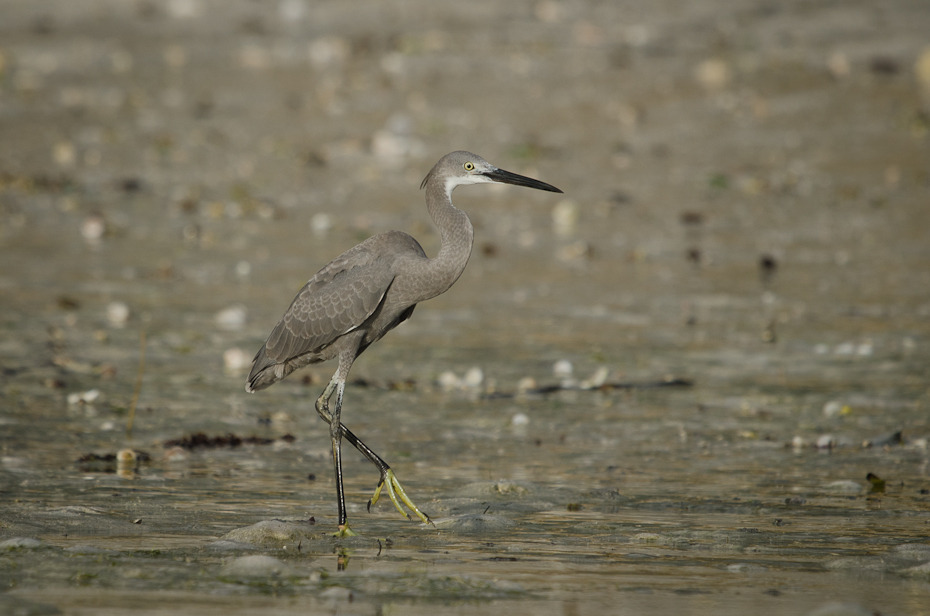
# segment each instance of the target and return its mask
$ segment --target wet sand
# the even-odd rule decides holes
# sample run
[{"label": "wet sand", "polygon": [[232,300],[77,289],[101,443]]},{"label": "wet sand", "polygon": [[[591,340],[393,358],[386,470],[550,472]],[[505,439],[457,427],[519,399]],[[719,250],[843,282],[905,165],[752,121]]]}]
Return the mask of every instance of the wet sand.
[{"label": "wet sand", "polygon": [[[0,348],[0,612],[24,614],[189,613],[453,613],[930,614],[930,481],[928,477],[930,308],[930,13],[917,3],[710,2],[311,3],[173,2],[7,2],[0,26],[0,278],[4,330]],[[475,253],[462,279],[358,360],[346,396],[343,421],[388,460],[435,527],[406,521],[385,501],[365,511],[378,474],[354,452],[346,452],[347,505],[357,539],[334,540],[335,499],[325,427],[312,408],[333,367],[314,366],[255,396],[244,393],[245,365],[303,282],[326,261],[369,235],[392,228],[411,232],[432,255],[439,243],[416,187],[438,157],[454,149],[471,149],[501,167],[560,186],[565,195],[483,186],[460,188],[454,198],[476,225]],[[117,462],[123,449],[142,453],[139,461]],[[194,434],[247,440],[183,441]]]}]

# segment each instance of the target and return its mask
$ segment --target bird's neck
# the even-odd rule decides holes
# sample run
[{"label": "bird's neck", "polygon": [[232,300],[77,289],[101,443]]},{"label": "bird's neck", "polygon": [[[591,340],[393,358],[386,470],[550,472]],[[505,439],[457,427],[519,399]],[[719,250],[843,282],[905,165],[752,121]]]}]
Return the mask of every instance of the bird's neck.
[{"label": "bird's neck", "polygon": [[466,213],[454,207],[444,186],[438,185],[427,186],[427,202],[429,214],[440,233],[441,241],[439,253],[430,260],[428,266],[431,271],[431,277],[436,283],[436,295],[445,291],[455,283],[465,269],[472,250],[474,234],[473,227]]}]

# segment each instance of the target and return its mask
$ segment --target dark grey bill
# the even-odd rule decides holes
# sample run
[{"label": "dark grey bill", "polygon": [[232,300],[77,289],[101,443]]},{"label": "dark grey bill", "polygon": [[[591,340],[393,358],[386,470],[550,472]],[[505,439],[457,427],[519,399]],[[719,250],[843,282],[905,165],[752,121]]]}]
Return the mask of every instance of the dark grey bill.
[{"label": "dark grey bill", "polygon": [[544,182],[500,169],[495,169],[484,174],[485,176],[497,182],[505,183],[519,186],[523,186],[546,191],[558,193],[562,193],[562,190]]}]

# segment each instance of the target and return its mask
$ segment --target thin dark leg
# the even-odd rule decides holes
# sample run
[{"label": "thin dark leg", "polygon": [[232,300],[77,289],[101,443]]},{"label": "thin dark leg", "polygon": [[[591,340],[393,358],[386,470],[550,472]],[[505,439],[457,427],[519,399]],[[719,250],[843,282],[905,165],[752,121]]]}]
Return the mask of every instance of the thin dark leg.
[{"label": "thin dark leg", "polygon": [[[340,436],[343,437],[359,451],[364,456],[378,468],[382,476],[390,469],[389,465],[349,429],[339,421]],[[328,385],[316,403],[316,410],[323,420],[329,425],[332,432],[333,416],[329,410],[329,400],[337,388],[337,381],[333,380]],[[337,401],[341,414],[341,394]],[[340,387],[344,390],[344,384]]]},{"label": "thin dark leg", "polygon": [[[355,534],[348,529],[342,478],[341,451],[341,441],[343,437],[379,469],[380,481],[368,505],[369,511],[373,504],[377,503],[383,488],[387,488],[388,495],[397,510],[410,520],[410,516],[401,505],[408,507],[422,522],[431,523],[429,516],[420,511],[408,496],[394,474],[389,465],[340,421],[342,401],[345,387],[345,379],[340,379],[338,371],[316,402],[316,409],[321,418],[330,426],[330,433],[333,446],[333,457],[336,476],[339,523],[339,535]],[[336,396],[334,412],[329,411],[329,401],[335,392]]]},{"label": "thin dark leg", "polygon": [[382,475],[391,467],[344,425],[340,423],[341,435],[360,452],[364,456],[377,467]]},{"label": "thin dark leg", "polygon": [[336,399],[330,422],[330,432],[332,444],[334,466],[336,482],[338,517],[338,527],[340,532],[345,532],[347,528],[347,515],[344,494],[341,455],[341,442],[342,434],[340,418],[344,389],[344,382],[337,382],[335,389]]}]

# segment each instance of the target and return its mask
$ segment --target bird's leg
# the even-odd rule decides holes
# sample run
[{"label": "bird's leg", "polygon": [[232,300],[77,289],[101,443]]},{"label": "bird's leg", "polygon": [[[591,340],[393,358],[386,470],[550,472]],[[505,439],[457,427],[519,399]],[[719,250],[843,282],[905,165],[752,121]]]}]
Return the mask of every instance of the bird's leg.
[{"label": "bird's leg", "polygon": [[[383,488],[387,488],[388,495],[395,507],[401,514],[410,519],[410,515],[403,509],[402,504],[412,511],[422,522],[431,524],[432,520],[413,503],[388,464],[350,430],[338,420],[341,410],[342,392],[344,388],[344,380],[340,385],[335,377],[328,385],[316,403],[316,410],[323,420],[330,425],[331,438],[335,439],[333,425],[339,425],[339,436],[343,437],[379,469],[380,481],[367,505],[369,510],[379,499]],[[340,506],[340,530],[345,522],[345,509],[341,478],[341,451],[339,451],[340,460],[337,469],[337,490]],[[329,412],[329,400],[335,391],[339,392],[337,396],[335,413]],[[337,456],[334,439],[334,461]]]},{"label": "bird's leg", "polygon": [[[335,536],[350,536],[355,534],[348,526],[344,495],[341,450],[342,427],[340,419],[345,383],[343,379],[333,378],[317,401],[316,406],[318,412],[329,425],[336,482],[338,521],[338,530]],[[334,409],[331,413],[328,408],[328,403],[334,392],[336,396]]]}]

